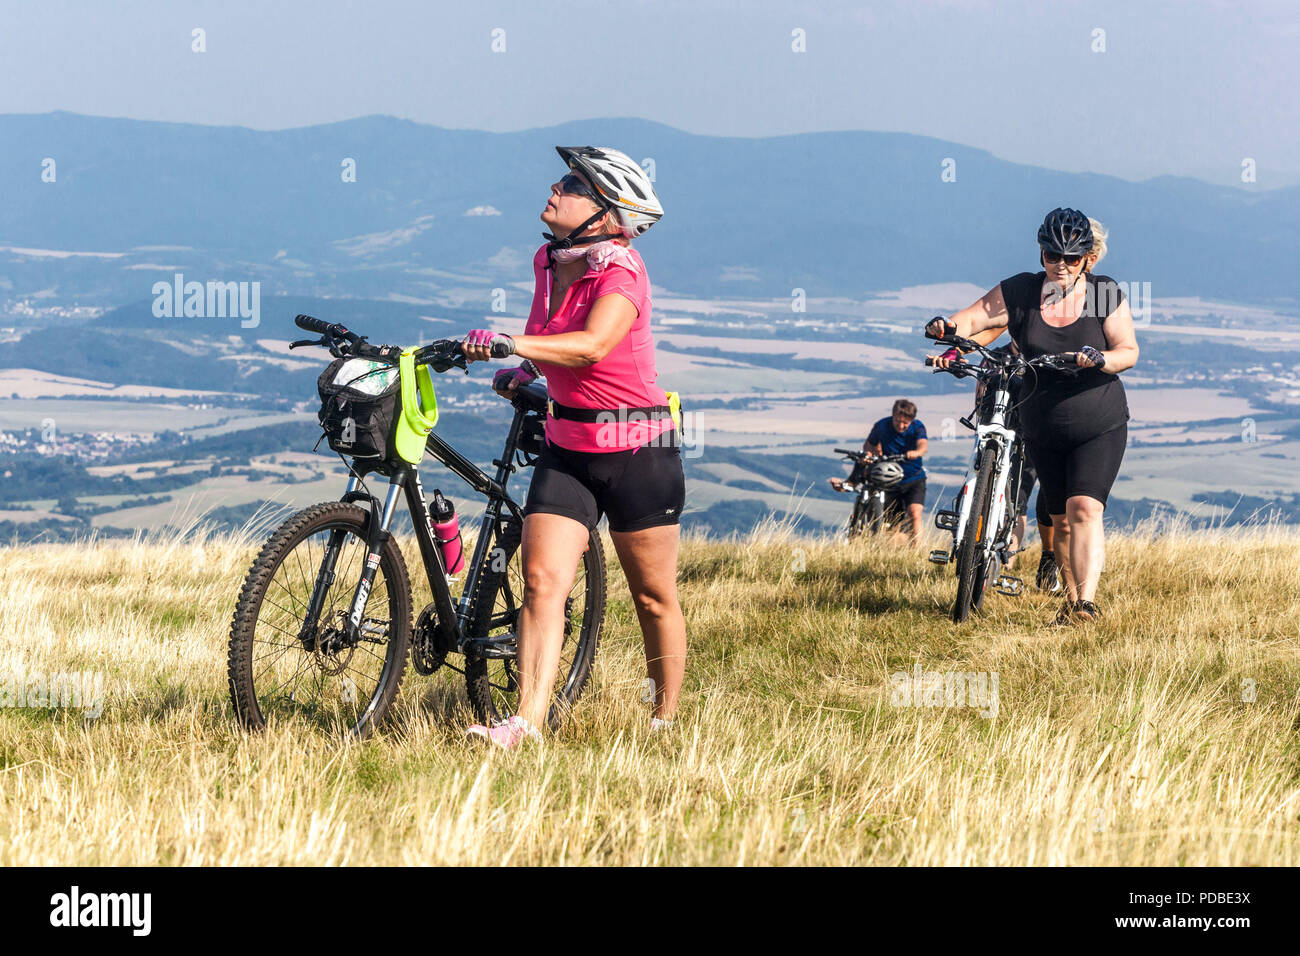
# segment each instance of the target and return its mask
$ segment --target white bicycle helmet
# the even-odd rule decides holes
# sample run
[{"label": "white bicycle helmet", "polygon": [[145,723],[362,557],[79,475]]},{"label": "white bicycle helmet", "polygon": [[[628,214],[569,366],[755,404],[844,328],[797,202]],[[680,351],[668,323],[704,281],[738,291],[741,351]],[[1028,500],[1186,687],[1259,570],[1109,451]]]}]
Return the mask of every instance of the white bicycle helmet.
[{"label": "white bicycle helmet", "polygon": [[900,463],[893,461],[875,461],[870,467],[868,474],[868,479],[872,485],[883,488],[891,488],[898,484],[904,478],[904,472]]},{"label": "white bicycle helmet", "polygon": [[610,148],[557,146],[556,150],[569,168],[582,172],[609,206],[613,208],[626,238],[634,238],[641,235],[663,216],[663,208],[649,179],[642,168],[623,152]]}]

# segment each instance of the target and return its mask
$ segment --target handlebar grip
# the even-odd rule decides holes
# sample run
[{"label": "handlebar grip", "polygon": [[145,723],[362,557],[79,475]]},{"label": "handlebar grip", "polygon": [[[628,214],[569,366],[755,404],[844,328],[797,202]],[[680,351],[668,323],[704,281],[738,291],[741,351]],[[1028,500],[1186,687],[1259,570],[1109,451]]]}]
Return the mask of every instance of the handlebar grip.
[{"label": "handlebar grip", "polygon": [[849,450],[847,449],[837,448],[833,450],[836,454],[847,455],[860,455],[861,452]]},{"label": "handlebar grip", "polygon": [[[961,369],[969,367],[971,364],[960,358],[950,360],[946,371],[951,371],[955,369]],[[935,362],[936,357],[932,356],[927,356],[924,360],[924,365],[928,367],[936,367]]]},{"label": "handlebar grip", "polygon": [[491,347],[491,354],[493,358],[502,359],[514,354],[514,347],[513,340],[508,338],[503,337],[493,341]]},{"label": "handlebar grip", "polygon": [[324,334],[330,330],[331,324],[309,315],[303,314],[299,314],[295,317],[294,321],[297,326],[307,331],[320,334]]}]

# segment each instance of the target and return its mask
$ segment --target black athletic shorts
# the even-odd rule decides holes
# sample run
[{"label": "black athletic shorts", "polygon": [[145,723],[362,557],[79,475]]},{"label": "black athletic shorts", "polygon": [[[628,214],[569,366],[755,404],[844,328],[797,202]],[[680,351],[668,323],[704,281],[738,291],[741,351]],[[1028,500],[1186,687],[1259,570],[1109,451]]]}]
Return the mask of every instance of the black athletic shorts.
[{"label": "black athletic shorts", "polygon": [[1063,446],[1035,441],[1027,442],[1040,485],[1040,503],[1050,515],[1064,515],[1067,498],[1086,495],[1105,505],[1121,464],[1127,443],[1127,424],[1122,424],[1075,446]]},{"label": "black athletic shorts", "polygon": [[892,488],[885,491],[884,513],[887,521],[901,520],[908,517],[908,506],[915,504],[924,505],[926,494],[926,481],[923,477],[910,483]]},{"label": "black athletic shorts", "polygon": [[[1034,485],[1038,481],[1036,471],[1026,448],[1024,461],[1021,468],[1018,485],[1014,490],[1014,500],[1016,508],[1018,514],[1025,512],[1029,498],[1033,491]],[[1052,524],[1050,514],[1046,509],[1044,497],[1041,490],[1035,501],[1035,520],[1039,525],[1048,526]]]},{"label": "black athletic shorts", "polygon": [[679,524],[685,498],[684,472],[678,447],[651,443],[634,449],[612,452],[576,452],[546,442],[536,463],[523,514],[557,514],[579,521],[590,530],[595,528],[603,515],[608,515],[610,531],[636,531],[655,526]]}]

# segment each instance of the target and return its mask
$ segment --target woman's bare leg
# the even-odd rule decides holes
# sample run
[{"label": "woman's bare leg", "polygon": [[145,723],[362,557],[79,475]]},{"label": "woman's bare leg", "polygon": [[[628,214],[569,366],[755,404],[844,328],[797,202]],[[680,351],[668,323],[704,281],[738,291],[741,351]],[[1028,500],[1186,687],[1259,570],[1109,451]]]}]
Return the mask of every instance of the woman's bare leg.
[{"label": "woman's bare leg", "polygon": [[1052,515],[1054,529],[1053,540],[1053,553],[1060,573],[1064,596],[1067,601],[1073,602],[1078,599],[1075,582],[1072,572],[1070,557],[1070,531],[1066,515]]},{"label": "woman's bare leg", "polygon": [[648,677],[653,681],[654,701],[653,716],[670,721],[676,713],[685,667],[686,637],[684,617],[678,600],[676,580],[679,534],[679,525],[665,525],[632,532],[611,532],[611,537],[629,585],[644,638]]},{"label": "woman's bare leg", "polygon": [[582,523],[568,517],[550,514],[531,514],[524,518],[521,548],[524,583],[524,596],[517,623],[518,661],[520,674],[519,715],[535,727],[545,728],[563,642],[564,606],[574,582],[578,563],[588,544],[588,530]]},{"label": "woman's bare leg", "polygon": [[1099,500],[1081,495],[1068,498],[1066,503],[1067,521],[1070,530],[1068,546],[1070,567],[1078,600],[1092,601],[1095,597],[1104,562],[1104,537],[1103,522],[1104,506]]}]

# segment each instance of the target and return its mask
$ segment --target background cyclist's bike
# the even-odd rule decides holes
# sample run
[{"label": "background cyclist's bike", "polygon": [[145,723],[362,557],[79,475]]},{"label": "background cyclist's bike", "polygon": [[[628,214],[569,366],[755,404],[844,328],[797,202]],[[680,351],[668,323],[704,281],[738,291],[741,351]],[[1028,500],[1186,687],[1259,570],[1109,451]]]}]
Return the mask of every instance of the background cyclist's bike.
[{"label": "background cyclist's bike", "polygon": [[[493,476],[487,475],[432,431],[437,414],[430,373],[467,368],[459,341],[445,339],[417,349],[372,345],[344,327],[300,314],[295,324],[321,337],[292,344],[325,346],[336,359],[321,377],[321,422],[331,447],[345,457],[350,475],[340,500],[320,503],[294,514],[270,535],[248,572],[232,620],[228,664],[229,687],[236,714],[245,726],[258,730],[277,717],[300,716],[332,729],[364,737],[380,723],[396,698],[408,656],[418,672],[429,675],[443,665],[463,673],[476,718],[488,723],[512,713],[518,698],[516,623],[523,592],[519,553],[523,512],[506,487],[513,472],[532,464],[541,448],[546,392],[539,384],[520,388],[512,401],[515,413]],[[550,721],[555,726],[584,689],[596,651],[605,609],[605,566],[601,540],[592,532],[566,605],[563,645]],[[425,450],[486,500],[471,558],[465,563],[440,492],[427,504],[418,467]],[[403,554],[390,530],[400,500],[406,502],[431,598],[412,626],[412,589]],[[447,560],[465,575],[459,595],[453,595]],[[387,479],[386,489],[369,487],[375,476]],[[448,662],[451,655],[463,656],[463,668]]]},{"label": "background cyclist's bike", "polygon": [[[941,565],[955,561],[958,589],[952,613],[953,620],[960,623],[980,607],[990,585],[1003,594],[1017,595],[1023,592],[1022,580],[1001,572],[1012,555],[1011,544],[1019,503],[1010,491],[1019,487],[1025,456],[1022,437],[1009,421],[1012,409],[1009,386],[1016,377],[1043,369],[1066,373],[1078,372],[1073,353],[1045,355],[1030,360],[992,350],[957,335],[931,336],[943,344],[981,353],[986,360],[981,367],[958,360],[951,362],[946,370],[958,378],[973,377],[984,383],[984,394],[979,404],[974,425],[977,437],[968,473],[952,509],[936,512],[935,526],[953,533],[952,551],[933,551],[930,560]],[[926,358],[925,365],[933,366],[933,359]],[[1022,389],[1023,397],[1033,389]]]},{"label": "background cyclist's bike", "polygon": [[846,532],[847,538],[856,538],[866,530],[875,536],[885,527],[884,516],[886,491],[898,485],[903,476],[902,464],[906,459],[903,455],[881,456],[872,456],[864,452],[836,448],[835,453],[844,456],[854,463],[856,471],[866,473],[859,482],[844,481],[842,489],[854,494],[854,506]]}]

